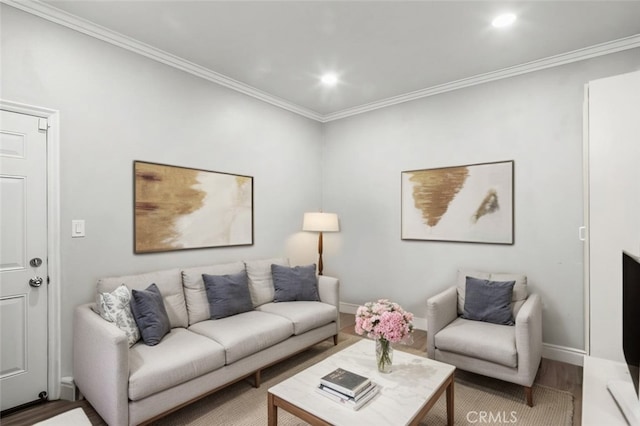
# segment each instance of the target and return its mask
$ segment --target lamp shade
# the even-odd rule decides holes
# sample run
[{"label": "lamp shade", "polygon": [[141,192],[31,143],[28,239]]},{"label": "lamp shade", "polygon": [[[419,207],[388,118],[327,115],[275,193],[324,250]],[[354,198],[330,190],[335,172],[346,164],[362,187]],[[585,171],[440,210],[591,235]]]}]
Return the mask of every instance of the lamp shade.
[{"label": "lamp shade", "polygon": [[304,213],[303,227],[303,231],[330,232],[335,232],[339,231],[338,215],[334,213],[314,212],[309,213]]}]

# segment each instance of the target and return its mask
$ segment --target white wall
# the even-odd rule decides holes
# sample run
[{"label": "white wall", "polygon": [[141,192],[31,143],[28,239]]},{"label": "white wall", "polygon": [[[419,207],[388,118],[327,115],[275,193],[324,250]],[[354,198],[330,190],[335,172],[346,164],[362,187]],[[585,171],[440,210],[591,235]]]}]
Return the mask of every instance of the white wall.
[{"label": "white wall", "polygon": [[[302,117],[9,7],[1,5],[0,35],[2,55],[1,99],[60,110],[61,228],[62,283],[52,283],[61,286],[62,376],[71,375],[72,314],[74,306],[93,300],[96,280],[102,276],[120,275],[165,268],[216,263],[225,261],[286,255],[295,263],[312,262],[316,256],[315,235],[300,232],[303,212],[321,208],[320,182],[321,124]],[[246,247],[205,249],[142,255],[133,254],[133,160],[149,161],[254,176],[254,198],[255,245]],[[86,219],[86,238],[70,238],[71,219]]]},{"label": "white wall", "polygon": [[[393,299],[421,318],[426,318],[426,298],[453,284],[458,268],[527,273],[531,290],[540,294],[543,300],[544,342],[584,350],[583,273],[583,244],[578,238],[578,227],[583,225],[582,132],[583,86],[591,79],[618,74],[640,68],[640,48],[625,52],[472,87],[398,105],[330,123],[325,126],[325,146],[323,170],[323,203],[325,210],[339,213],[342,231],[325,239],[325,247],[334,250],[326,256],[326,273],[341,277],[342,302],[358,304],[381,297]],[[497,161],[515,160],[515,245],[497,245],[419,241],[401,241],[400,236],[400,171]]]},{"label": "white wall", "polygon": [[[96,279],[103,276],[285,254],[298,264],[315,261],[317,235],[300,232],[302,212],[321,208],[340,214],[341,233],[325,234],[325,274],[341,277],[342,301],[357,304],[380,297],[392,298],[423,318],[426,298],[450,284],[458,267],[524,272],[529,275],[532,289],[544,297],[545,342],[583,349],[582,243],[577,240],[577,229],[582,223],[582,85],[590,80],[640,68],[638,49],[414,101],[322,125],[1,4],[1,73],[0,98],[60,110],[62,265],[62,295],[62,375],[71,375],[71,336],[73,307],[93,299]],[[150,161],[254,176],[255,246],[209,249],[142,255],[133,255],[133,160]],[[400,241],[400,171],[405,170],[515,159],[515,246]],[[72,239],[67,231],[73,218],[87,220],[87,238]]]}]

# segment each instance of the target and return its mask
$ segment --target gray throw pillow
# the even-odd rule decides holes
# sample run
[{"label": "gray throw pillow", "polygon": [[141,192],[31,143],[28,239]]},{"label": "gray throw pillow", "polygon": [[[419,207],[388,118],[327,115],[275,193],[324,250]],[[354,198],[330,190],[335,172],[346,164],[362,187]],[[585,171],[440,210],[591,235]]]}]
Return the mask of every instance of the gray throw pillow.
[{"label": "gray throw pillow", "polygon": [[131,290],[131,300],[130,304],[133,315],[143,340],[146,345],[153,346],[158,344],[166,334],[170,333],[170,321],[165,307],[163,302],[163,298],[157,286],[154,282],[144,290]]},{"label": "gray throw pillow", "polygon": [[271,266],[275,291],[274,302],[299,301],[319,301],[317,278],[315,274],[316,269],[315,265],[289,267],[273,264]]},{"label": "gray throw pillow", "polygon": [[204,274],[202,275],[209,304],[210,316],[211,319],[221,319],[233,315],[253,310],[253,306],[249,290],[248,283],[247,272],[244,270],[238,273],[226,275],[212,275]]},{"label": "gray throw pillow", "polygon": [[503,282],[493,281],[471,277],[466,278],[465,300],[463,318],[471,320],[483,321],[497,324],[508,325],[513,325],[514,321],[511,308],[511,301],[515,281],[507,281]]}]

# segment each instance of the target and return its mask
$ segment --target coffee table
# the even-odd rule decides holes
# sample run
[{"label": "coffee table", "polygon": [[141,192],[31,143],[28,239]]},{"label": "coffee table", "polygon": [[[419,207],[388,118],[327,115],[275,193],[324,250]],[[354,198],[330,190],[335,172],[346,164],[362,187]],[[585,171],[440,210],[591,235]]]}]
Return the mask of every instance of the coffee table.
[{"label": "coffee table", "polygon": [[[394,351],[392,373],[382,374],[377,371],[375,356],[375,341],[364,339],[268,389],[268,426],[277,426],[277,409],[281,408],[313,425],[418,425],[442,394],[446,392],[447,419],[448,425],[452,426],[454,421],[454,366],[397,350]],[[339,367],[370,378],[380,387],[379,393],[369,402],[357,411],[337,403],[317,393],[315,389],[318,385],[321,377],[329,373]]]}]

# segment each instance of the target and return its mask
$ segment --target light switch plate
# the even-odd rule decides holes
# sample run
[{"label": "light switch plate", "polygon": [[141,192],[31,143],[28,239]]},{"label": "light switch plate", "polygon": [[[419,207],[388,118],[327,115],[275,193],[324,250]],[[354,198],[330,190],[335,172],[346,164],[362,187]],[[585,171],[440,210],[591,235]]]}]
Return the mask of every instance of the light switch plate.
[{"label": "light switch plate", "polygon": [[85,221],[83,220],[72,220],[72,232],[71,234],[72,238],[78,238],[85,237]]}]

